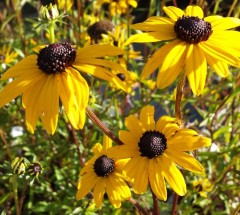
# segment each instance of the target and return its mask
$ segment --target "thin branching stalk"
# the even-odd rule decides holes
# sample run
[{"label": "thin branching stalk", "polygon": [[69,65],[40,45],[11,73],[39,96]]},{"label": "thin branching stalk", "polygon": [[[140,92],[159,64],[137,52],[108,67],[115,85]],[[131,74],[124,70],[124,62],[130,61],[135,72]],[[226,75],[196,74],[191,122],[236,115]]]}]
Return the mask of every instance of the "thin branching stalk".
[{"label": "thin branching stalk", "polygon": [[148,213],[137,201],[132,198],[130,198],[129,201],[137,208],[139,213],[142,215],[149,215],[149,211]]},{"label": "thin branching stalk", "polygon": [[158,198],[157,197],[152,190],[151,190],[153,202],[153,210],[152,214],[155,215],[160,215],[160,213],[158,205]]}]

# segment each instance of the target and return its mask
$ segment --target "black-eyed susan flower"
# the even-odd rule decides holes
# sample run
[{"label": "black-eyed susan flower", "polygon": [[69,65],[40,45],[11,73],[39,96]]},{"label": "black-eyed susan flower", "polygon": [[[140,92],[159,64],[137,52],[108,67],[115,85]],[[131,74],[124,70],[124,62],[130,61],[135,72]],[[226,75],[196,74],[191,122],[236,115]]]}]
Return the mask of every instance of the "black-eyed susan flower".
[{"label": "black-eyed susan flower", "polygon": [[108,198],[115,208],[119,208],[121,205],[121,201],[130,199],[131,195],[130,189],[124,179],[122,174],[122,170],[128,159],[113,159],[109,150],[112,145],[112,141],[106,136],[104,135],[103,146],[98,142],[92,149],[94,155],[85,165],[80,172],[80,178],[78,182],[78,190],[76,196],[77,200],[81,199],[85,196],[93,189],[93,195],[94,201],[97,207],[101,209],[104,194],[107,193]]},{"label": "black-eyed susan flower", "polygon": [[15,62],[17,61],[18,53],[12,49],[12,48],[9,44],[8,46],[4,45],[3,45],[0,50],[0,62],[1,64],[0,71],[4,70],[9,66]]},{"label": "black-eyed susan flower", "polygon": [[116,63],[102,59],[105,56],[113,56],[123,54],[122,50],[116,47],[109,45],[94,45],[81,48],[77,50],[67,43],[54,43],[40,50],[39,54],[35,55],[31,55],[25,58],[2,75],[1,80],[6,80],[13,78],[14,80],[9,83],[0,93],[0,107],[10,102],[19,95],[22,95],[22,102],[23,106],[26,110],[26,124],[29,131],[33,133],[39,117],[41,118],[44,127],[48,133],[53,134],[56,129],[58,119],[59,107],[59,97],[70,122],[74,128],[79,129],[83,127],[85,120],[85,109],[88,103],[89,95],[89,86],[79,72],[80,71],[110,82],[122,89],[126,90],[117,76],[116,76],[107,69],[119,70],[128,76],[128,72]]},{"label": "black-eyed susan flower", "polygon": [[159,199],[166,200],[167,198],[167,193],[165,179],[177,194],[181,196],[185,195],[187,191],[185,181],[180,171],[176,165],[195,173],[202,173],[204,170],[203,166],[190,154],[186,153],[186,151],[192,151],[204,146],[209,146],[211,142],[208,138],[200,136],[196,131],[189,129],[181,129],[174,118],[167,116],[163,116],[155,122],[154,117],[154,106],[147,106],[141,109],[139,120],[135,115],[131,115],[125,119],[125,124],[128,130],[121,130],[119,133],[120,140],[125,144],[123,145],[110,148],[112,156],[116,159],[125,158],[130,158],[129,162],[125,165],[123,172],[132,182],[133,179],[133,188],[135,193],[140,194],[144,193],[149,185],[154,193]]},{"label": "black-eyed susan flower", "polygon": [[208,193],[212,191],[213,186],[209,180],[208,178],[201,178],[198,180],[194,180],[192,183],[192,184],[197,192],[198,192],[201,197],[203,197],[207,198],[208,194]]},{"label": "black-eyed susan flower", "polygon": [[133,35],[128,42],[144,42],[171,41],[160,48],[150,57],[142,71],[141,78],[144,79],[160,67],[157,78],[157,85],[160,89],[166,87],[172,83],[184,68],[190,85],[190,86],[194,94],[198,95],[202,93],[205,84],[207,71],[207,63],[220,77],[225,77],[229,75],[228,64],[240,68],[240,45],[239,40],[240,36],[240,32],[229,30],[240,25],[240,19],[236,18],[216,16],[217,15],[205,17],[201,8],[197,6],[188,6],[185,12],[178,8],[172,6],[163,8],[165,12],[170,18],[162,17],[150,17],[145,22],[132,25],[132,28],[145,31],[145,33]]}]

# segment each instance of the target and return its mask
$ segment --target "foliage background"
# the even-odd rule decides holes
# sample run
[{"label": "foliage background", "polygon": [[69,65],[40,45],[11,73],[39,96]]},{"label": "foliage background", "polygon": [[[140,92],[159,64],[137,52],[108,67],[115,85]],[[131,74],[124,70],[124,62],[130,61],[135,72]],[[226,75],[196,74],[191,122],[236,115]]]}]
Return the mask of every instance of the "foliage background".
[{"label": "foliage background", "polygon": [[[97,142],[102,142],[103,133],[88,119],[84,128],[77,132],[68,124],[63,112],[60,116],[57,131],[53,136],[47,135],[39,122],[34,136],[25,129],[24,110],[21,104],[21,97],[0,109],[0,214],[15,214],[16,210],[14,205],[11,163],[14,158],[24,156],[31,162],[40,161],[44,169],[38,180],[30,184],[25,178],[19,178],[19,198],[22,203],[22,214],[138,214],[131,202],[123,202],[121,209],[114,209],[106,198],[101,211],[96,209],[90,195],[80,201],[75,201],[76,185],[81,164],[91,157],[91,147]],[[211,148],[196,152],[196,156],[206,170],[206,175],[212,186],[205,198],[199,194],[199,188],[194,187],[192,183],[195,180],[200,180],[201,176],[184,171],[184,175],[188,189],[187,195],[179,199],[177,210],[179,214],[206,214],[215,215],[236,214],[240,206],[240,187],[239,180],[240,162],[239,158],[240,154],[240,113],[240,68],[231,68],[231,76],[224,79],[219,78],[215,73],[209,71],[204,94],[198,97],[193,96],[190,89],[186,83],[182,106],[183,118],[186,127],[195,129],[201,134],[211,138],[213,143]],[[163,15],[162,6],[176,4],[183,9],[191,2],[202,6],[206,12],[225,16],[234,16],[239,18],[240,8],[239,2],[233,7],[235,0],[218,1],[156,1],[139,1],[138,7],[129,11],[130,13],[115,17],[108,16],[107,9],[98,11],[93,7],[95,1],[76,0],[70,10],[66,11],[67,15],[59,26],[59,30],[56,35],[58,41],[68,41],[81,47],[86,43],[85,37],[87,28],[96,17],[107,18],[114,22],[127,23],[141,22],[151,15]],[[174,92],[176,82],[170,87],[162,90],[148,88],[138,81],[133,85],[134,93],[128,94],[115,89],[103,82],[95,79],[90,79],[90,86],[91,96],[89,105],[100,119],[117,136],[119,129],[124,129],[124,117],[138,112],[141,107],[147,104],[153,104],[157,110],[156,118],[165,114],[174,116]],[[50,1],[5,0],[0,2],[0,43],[1,51],[6,44],[19,55],[9,64],[4,63],[4,53],[1,52],[1,74],[19,60],[32,53],[36,46],[48,43],[47,35],[32,28],[37,19],[39,9],[41,5],[49,4]],[[135,49],[141,51],[143,58],[130,60],[128,65],[131,70],[139,75],[145,59],[150,54],[162,44],[156,43],[133,46]],[[166,202],[159,201],[159,206],[162,214],[170,214],[173,200],[172,190],[168,188],[168,198]],[[142,206],[151,209],[152,205],[151,193],[148,192],[141,196],[133,196]],[[83,14],[90,16],[88,21],[83,20]],[[0,82],[0,89],[4,86],[6,82]]]}]

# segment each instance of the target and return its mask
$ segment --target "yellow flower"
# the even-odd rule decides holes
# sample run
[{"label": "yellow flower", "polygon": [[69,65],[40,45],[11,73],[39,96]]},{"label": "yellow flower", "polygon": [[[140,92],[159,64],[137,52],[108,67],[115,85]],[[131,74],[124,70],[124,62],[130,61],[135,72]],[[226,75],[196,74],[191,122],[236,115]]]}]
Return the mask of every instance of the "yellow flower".
[{"label": "yellow flower", "polygon": [[112,0],[98,0],[97,3],[97,4],[101,5],[105,3],[109,4],[109,11],[112,16],[124,14],[126,13],[129,7],[129,6],[133,6],[131,7],[136,8],[137,6],[137,1],[135,0],[116,0],[118,1]]},{"label": "yellow flower", "polygon": [[170,6],[162,8],[170,18],[160,17],[150,17],[145,22],[133,25],[131,26],[135,29],[146,31],[145,33],[133,35],[128,42],[155,42],[165,40],[170,40],[170,42],[158,49],[150,58],[142,71],[141,78],[144,79],[160,67],[157,78],[157,85],[160,89],[166,87],[172,83],[184,68],[192,90],[194,94],[198,95],[202,93],[205,84],[207,71],[207,63],[220,77],[225,77],[229,75],[228,64],[233,66],[240,67],[240,45],[239,40],[240,36],[240,32],[234,31],[229,29],[234,28],[240,25],[240,19],[228,17],[226,18],[219,16],[209,16],[204,18],[203,12],[201,8],[197,6],[188,6],[185,12],[178,8]]},{"label": "yellow flower", "polygon": [[98,208],[101,208],[104,194],[106,192],[110,201],[114,207],[120,208],[122,199],[126,200],[130,199],[131,195],[130,189],[127,184],[124,180],[124,178],[122,174],[122,170],[128,159],[114,160],[109,152],[109,149],[112,145],[112,141],[106,136],[104,135],[103,146],[98,142],[93,148],[94,155],[85,165],[80,172],[80,178],[78,184],[78,189],[76,197],[78,201],[85,196],[93,189],[93,197],[96,204]]},{"label": "yellow flower", "polygon": [[74,1],[72,0],[57,0],[58,8],[59,10],[63,10],[70,11],[74,3]]},{"label": "yellow flower", "polygon": [[[11,46],[9,46],[3,45],[3,46],[0,51],[0,63],[5,65],[9,65],[8,66],[12,63],[13,63],[17,60],[18,54],[17,52],[11,50]],[[3,68],[3,65],[2,66]],[[5,66],[4,67],[5,69]]]},{"label": "yellow flower", "polygon": [[195,189],[196,189],[200,196],[207,198],[208,191],[209,192],[211,191],[213,187],[210,181],[208,181],[210,180],[206,178],[204,179],[200,179],[192,182],[193,185]]},{"label": "yellow flower", "polygon": [[135,193],[140,194],[146,191],[149,183],[152,190],[159,199],[166,200],[167,198],[167,193],[165,179],[171,187],[178,195],[182,196],[186,194],[186,186],[185,181],[180,171],[175,164],[185,169],[197,173],[201,173],[205,170],[200,163],[190,154],[186,153],[186,151],[192,151],[204,146],[210,146],[211,140],[205,137],[199,136],[196,131],[189,129],[181,129],[174,118],[167,116],[162,116],[156,123],[154,119],[154,106],[147,106],[141,109],[139,120],[134,114],[127,117],[125,123],[128,130],[129,131],[121,130],[119,134],[120,138],[124,145],[113,147],[110,152],[115,159],[131,158],[124,168],[123,172],[129,180],[133,180],[133,188]]},{"label": "yellow flower", "polygon": [[15,79],[7,85],[0,93],[0,108],[18,96],[22,94],[22,100],[23,106],[26,110],[26,124],[29,131],[33,133],[39,117],[40,117],[44,126],[48,133],[53,134],[56,129],[58,119],[59,107],[59,96],[69,120],[75,129],[80,129],[84,126],[85,120],[85,109],[88,103],[89,95],[89,86],[79,72],[80,71],[110,82],[121,89],[126,90],[125,86],[123,86],[119,78],[110,72],[107,68],[120,71],[127,76],[128,72],[119,65],[113,62],[108,61],[100,58],[107,56],[111,56],[123,54],[122,50],[116,47],[109,45],[94,45],[76,50],[69,43],[55,43],[41,49],[38,55],[31,55],[25,58],[2,75],[1,80],[6,80],[11,78]]}]

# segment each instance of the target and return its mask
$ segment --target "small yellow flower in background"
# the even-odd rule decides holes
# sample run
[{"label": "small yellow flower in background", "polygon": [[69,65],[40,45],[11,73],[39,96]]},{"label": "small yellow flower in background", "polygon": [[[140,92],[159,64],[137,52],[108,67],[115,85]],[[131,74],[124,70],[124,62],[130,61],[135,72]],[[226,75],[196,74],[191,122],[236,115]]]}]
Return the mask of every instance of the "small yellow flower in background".
[{"label": "small yellow flower in background", "polygon": [[93,197],[97,207],[101,209],[104,193],[106,192],[110,201],[114,207],[119,208],[121,205],[121,201],[130,199],[131,195],[130,189],[124,179],[122,174],[122,170],[128,159],[124,159],[118,160],[113,159],[109,150],[112,146],[112,141],[106,136],[104,136],[103,147],[99,142],[92,148],[94,155],[85,165],[80,172],[80,178],[78,184],[78,190],[76,196],[77,200],[81,199],[85,196],[93,189]]},{"label": "small yellow flower in background", "polygon": [[160,66],[157,78],[157,84],[158,88],[164,88],[171,84],[177,77],[182,70],[185,69],[190,86],[195,95],[200,95],[204,88],[206,80],[207,70],[207,63],[220,77],[225,77],[229,75],[228,64],[240,68],[240,45],[239,40],[240,36],[240,32],[229,30],[238,26],[240,26],[240,19],[228,17],[226,18],[219,16],[209,16],[204,18],[203,12],[201,8],[197,6],[188,6],[185,13],[180,9],[172,6],[163,8],[165,12],[170,18],[160,17],[150,17],[145,22],[132,25],[132,28],[145,31],[145,33],[133,35],[129,38],[128,43],[139,42],[139,43],[163,41],[171,41],[160,48],[150,57],[142,71],[141,78],[143,79],[150,75]]},{"label": "small yellow flower in background", "polygon": [[211,191],[213,187],[210,181],[208,181],[210,180],[206,178],[204,179],[200,179],[192,182],[193,185],[195,189],[199,194],[201,196],[207,198],[208,192],[212,192]]},{"label": "small yellow flower in background", "polygon": [[195,173],[201,173],[205,170],[200,163],[190,154],[186,153],[186,151],[192,151],[204,146],[209,146],[212,141],[208,138],[200,136],[196,131],[189,129],[181,129],[174,118],[167,116],[163,116],[155,122],[154,117],[154,106],[147,106],[141,109],[139,120],[134,114],[126,118],[125,123],[128,131],[122,130],[119,133],[119,138],[125,144],[123,145],[114,147],[110,150],[112,155],[115,159],[130,158],[130,160],[124,168],[123,172],[129,180],[133,180],[133,188],[135,193],[140,194],[144,193],[146,191],[149,183],[152,190],[159,199],[166,200],[167,198],[167,193],[165,179],[168,183],[177,194],[181,196],[185,195],[187,191],[185,181],[180,171],[176,165]]},{"label": "small yellow flower in background", "polygon": [[116,47],[109,45],[94,45],[81,48],[77,50],[68,43],[54,43],[40,50],[39,54],[26,57],[2,75],[1,80],[7,80],[12,78],[15,79],[0,91],[0,108],[22,94],[22,104],[26,111],[26,124],[29,131],[33,133],[39,117],[41,118],[44,127],[50,135],[55,132],[57,124],[59,111],[59,97],[69,120],[75,129],[79,129],[83,128],[85,121],[85,109],[88,103],[89,95],[89,87],[86,81],[81,75],[79,71],[89,74],[112,83],[120,89],[127,90],[122,84],[118,77],[109,71],[108,68],[120,71],[127,76],[130,74],[118,64],[102,59],[106,56],[113,56],[123,54],[122,50]]},{"label": "small yellow flower in background", "polygon": [[97,5],[102,5],[106,3],[109,4],[109,11],[112,16],[124,14],[126,14],[126,13],[130,6],[134,8],[138,7],[137,6],[137,1],[135,0],[116,0],[118,1],[112,0],[98,0],[97,3]]},{"label": "small yellow flower in background", "polygon": [[6,46],[7,45],[3,45],[0,50],[0,57],[1,69],[5,70],[7,66],[9,66],[13,63],[17,61],[18,53],[15,51],[13,51],[10,45]]},{"label": "small yellow flower in background", "polygon": [[58,9],[60,10],[64,10],[68,11],[71,10],[74,3],[74,1],[72,0],[57,0]]}]

